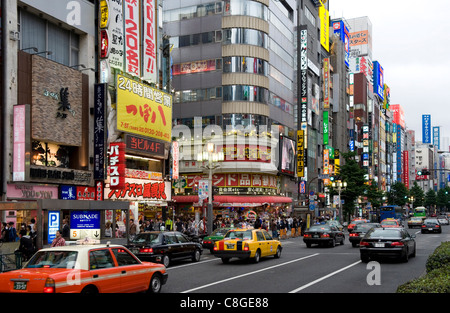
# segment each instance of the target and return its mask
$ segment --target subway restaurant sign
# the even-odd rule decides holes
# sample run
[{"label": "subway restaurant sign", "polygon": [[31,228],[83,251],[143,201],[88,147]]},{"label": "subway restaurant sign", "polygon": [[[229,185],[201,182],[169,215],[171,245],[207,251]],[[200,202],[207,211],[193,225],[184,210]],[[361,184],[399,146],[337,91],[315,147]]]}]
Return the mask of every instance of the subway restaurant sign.
[{"label": "subway restaurant sign", "polygon": [[167,142],[171,142],[172,121],[172,96],[150,86],[121,75],[117,75],[117,129],[124,132],[159,139]]}]

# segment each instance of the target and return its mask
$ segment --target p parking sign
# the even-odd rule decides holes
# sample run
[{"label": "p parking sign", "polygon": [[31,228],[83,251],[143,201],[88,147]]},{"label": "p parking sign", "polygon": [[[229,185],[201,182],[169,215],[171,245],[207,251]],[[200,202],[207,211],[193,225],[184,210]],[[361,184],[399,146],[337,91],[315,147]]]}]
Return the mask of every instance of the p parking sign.
[{"label": "p parking sign", "polygon": [[60,212],[58,211],[49,211],[48,214],[48,239],[47,237],[48,243],[51,243],[54,239],[56,237],[56,233],[59,229],[60,225]]}]

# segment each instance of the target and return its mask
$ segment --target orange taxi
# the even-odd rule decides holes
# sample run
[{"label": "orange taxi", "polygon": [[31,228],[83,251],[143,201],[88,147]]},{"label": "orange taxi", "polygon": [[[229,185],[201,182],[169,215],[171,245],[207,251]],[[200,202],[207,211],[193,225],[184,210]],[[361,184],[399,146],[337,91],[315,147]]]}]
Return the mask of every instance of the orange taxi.
[{"label": "orange taxi", "polygon": [[356,225],[357,224],[362,223],[366,223],[370,222],[366,219],[360,218],[356,218],[354,219],[353,219],[347,227],[348,232],[352,232],[354,228]]},{"label": "orange taxi", "polygon": [[397,228],[402,227],[402,226],[399,220],[390,218],[386,218],[388,219],[385,219],[380,223],[381,227],[388,228]]},{"label": "orange taxi", "polygon": [[126,248],[120,245],[98,244],[81,244],[41,249],[26,263],[22,269],[6,272],[0,274],[0,293],[122,293],[143,292],[158,293],[166,282],[168,277],[165,267],[161,264],[142,262]]}]

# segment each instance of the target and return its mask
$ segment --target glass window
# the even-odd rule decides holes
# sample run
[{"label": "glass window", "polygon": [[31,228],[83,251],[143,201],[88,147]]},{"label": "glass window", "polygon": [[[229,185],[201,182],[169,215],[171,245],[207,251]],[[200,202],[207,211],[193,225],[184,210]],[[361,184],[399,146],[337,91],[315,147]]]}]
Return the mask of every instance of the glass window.
[{"label": "glass window", "polygon": [[224,15],[242,15],[255,17],[260,18],[266,20],[268,19],[268,7],[263,4],[259,2],[247,0],[224,0],[224,8],[225,6]]},{"label": "glass window", "polygon": [[138,260],[126,250],[124,249],[119,248],[115,248],[111,250],[115,256],[119,266],[124,266],[131,265],[140,264],[140,261]]},{"label": "glass window", "polygon": [[34,255],[26,265],[25,268],[67,268],[71,269],[75,268],[75,263],[77,259],[78,252],[74,251],[40,251]]},{"label": "glass window", "polygon": [[247,57],[237,56],[235,57],[224,57],[223,60],[224,65],[223,72],[226,73],[231,73],[240,72],[258,74],[266,76],[268,75],[268,63],[264,60],[251,57]]},{"label": "glass window", "polygon": [[164,234],[165,242],[167,244],[176,244],[177,242],[177,240],[175,234],[170,234],[170,233],[168,234]]},{"label": "glass window", "polygon": [[114,262],[111,254],[109,250],[110,249],[101,249],[103,250],[98,250],[90,251],[89,256],[89,268],[92,270],[98,269],[109,268],[114,267]]},{"label": "glass window", "polygon": [[266,103],[268,102],[268,90],[262,87],[257,86],[237,85],[231,85],[227,86],[223,86],[223,101],[246,101]]},{"label": "glass window", "polygon": [[257,236],[257,241],[264,241],[266,240],[262,232],[260,231],[258,231],[256,232]]},{"label": "glass window", "polygon": [[185,236],[180,233],[176,233],[176,237],[179,243],[186,243],[190,241],[185,237]]},{"label": "glass window", "polygon": [[268,240],[273,240],[272,236],[267,232],[268,231],[263,230],[262,231],[267,241]]},{"label": "glass window", "polygon": [[259,46],[267,49],[267,42],[268,38],[267,34],[261,31],[253,29],[239,28],[233,28],[229,29],[225,29],[223,32],[223,40],[224,44],[245,44]]}]

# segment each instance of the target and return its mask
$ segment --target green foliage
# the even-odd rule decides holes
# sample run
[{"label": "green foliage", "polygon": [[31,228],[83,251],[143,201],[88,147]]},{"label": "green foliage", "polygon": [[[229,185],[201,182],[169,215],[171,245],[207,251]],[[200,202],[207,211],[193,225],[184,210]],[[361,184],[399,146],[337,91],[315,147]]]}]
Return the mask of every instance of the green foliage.
[{"label": "green foliage", "polygon": [[409,195],[409,191],[403,183],[399,182],[394,182],[396,183],[392,184],[390,192],[387,193],[388,202],[389,204],[393,204],[401,206],[403,206],[408,202],[410,201],[408,199]]},{"label": "green foliage", "polygon": [[426,207],[430,207],[436,205],[436,192],[434,190],[430,189],[429,189],[426,194],[425,197],[425,202],[424,204]]},{"label": "green foliage", "polygon": [[423,206],[424,204],[425,194],[422,188],[418,185],[416,181],[415,181],[413,185],[413,187],[411,187],[409,194],[414,197],[413,205],[414,209],[416,207]]},{"label": "green foliage", "polygon": [[450,293],[450,242],[444,242],[428,257],[426,265],[426,275],[399,286],[396,293]]},{"label": "green foliage", "polygon": [[443,242],[440,246],[436,248],[434,252],[428,258],[426,263],[426,267],[427,273],[428,273],[434,270],[450,264],[450,242]]},{"label": "green foliage", "polygon": [[383,201],[384,192],[378,189],[378,187],[375,181],[373,179],[367,187],[366,195],[368,200],[374,208],[379,208],[381,205]]}]

